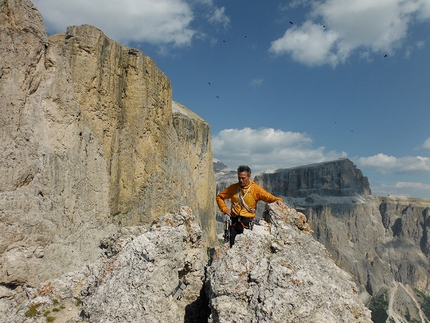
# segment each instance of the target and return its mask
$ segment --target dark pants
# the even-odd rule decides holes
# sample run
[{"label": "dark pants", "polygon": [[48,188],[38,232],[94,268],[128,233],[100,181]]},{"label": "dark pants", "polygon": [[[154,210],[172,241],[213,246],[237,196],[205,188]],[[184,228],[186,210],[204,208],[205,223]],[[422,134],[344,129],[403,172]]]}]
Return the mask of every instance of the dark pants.
[{"label": "dark pants", "polygon": [[242,234],[245,228],[248,229],[250,228],[250,224],[253,220],[252,218],[248,218],[239,216],[236,216],[232,215],[231,218],[232,224],[231,222],[230,231],[230,246],[231,248],[234,244],[236,235],[238,234]]}]

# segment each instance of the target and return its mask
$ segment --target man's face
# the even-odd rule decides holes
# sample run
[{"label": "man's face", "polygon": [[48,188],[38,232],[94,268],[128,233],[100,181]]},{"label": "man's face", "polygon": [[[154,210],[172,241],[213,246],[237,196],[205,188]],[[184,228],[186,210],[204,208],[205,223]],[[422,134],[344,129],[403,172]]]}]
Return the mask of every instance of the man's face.
[{"label": "man's face", "polygon": [[250,174],[249,176],[248,172],[244,171],[245,172],[238,173],[238,180],[241,187],[244,187],[248,185],[250,181]]}]

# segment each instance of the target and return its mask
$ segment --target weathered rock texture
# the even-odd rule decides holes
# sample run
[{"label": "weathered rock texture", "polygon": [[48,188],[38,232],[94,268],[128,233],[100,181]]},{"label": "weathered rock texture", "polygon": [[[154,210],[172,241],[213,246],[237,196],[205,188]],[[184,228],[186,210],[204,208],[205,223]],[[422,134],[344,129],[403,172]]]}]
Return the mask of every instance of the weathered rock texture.
[{"label": "weathered rock texture", "polygon": [[284,169],[280,169],[273,172],[263,172],[255,177],[256,183],[264,184],[265,188],[274,194],[289,197],[305,197],[313,194],[317,194],[321,196],[348,196],[356,194],[369,195],[371,194],[367,177],[364,177],[361,171],[348,159],[341,159],[334,161],[308,165]]},{"label": "weathered rock texture", "polygon": [[205,227],[213,226],[214,192],[209,126],[204,120],[176,102],[172,110],[172,91],[170,81],[157,67],[154,61],[137,50],[122,46],[109,39],[99,30],[89,25],[69,27],[66,33],[50,37],[70,65],[72,79],[75,96],[81,107],[82,118],[99,139],[107,164],[107,170],[109,177],[109,204],[110,210],[122,224],[131,225],[148,222],[162,214],[168,209],[176,209],[182,205],[189,205],[205,218],[201,221]]},{"label": "weathered rock texture", "polygon": [[[298,191],[295,179],[292,191],[288,180],[292,178],[288,170],[280,170],[270,174],[263,174],[255,179],[266,189],[284,197],[287,204],[305,214],[314,232],[314,237],[324,245],[333,257],[337,265],[352,274],[360,290],[360,297],[373,311],[372,316],[375,322],[385,322],[388,318],[394,322],[411,321],[412,317],[418,322],[430,322],[430,312],[423,311],[430,305],[429,273],[430,269],[429,260],[430,200],[426,199],[403,198],[394,196],[382,197],[360,194],[369,191],[367,181],[349,160],[340,160],[332,163],[321,163],[319,171],[317,165],[291,169],[294,174],[298,174],[303,181]],[[338,182],[337,188],[333,185],[328,185],[329,190],[323,189],[323,181],[330,183]],[[304,177],[300,174],[327,174],[322,176],[313,176]],[[341,183],[356,183],[348,186]],[[306,177],[312,183],[305,183]],[[361,181],[362,187],[358,187]],[[334,173],[328,174],[330,170]]]},{"label": "weathered rock texture", "polygon": [[88,265],[86,269],[66,274],[58,279],[49,280],[36,287],[29,287],[12,297],[2,322],[45,322],[48,318],[57,322],[109,322],[113,323],[132,322],[161,322],[166,323],[189,322],[283,322],[291,323],[314,322],[371,322],[370,313],[358,299],[357,288],[348,274],[336,266],[323,245],[313,239],[304,215],[292,209],[279,209],[275,204],[269,206],[266,218],[268,222],[262,221],[254,230],[238,236],[235,246],[231,249],[226,245],[212,249],[212,260],[208,266],[207,248],[199,222],[188,207],[174,214],[167,214],[155,220],[151,227],[124,227],[101,241],[98,260]]},{"label": "weathered rock texture", "polygon": [[[305,213],[315,233],[315,238],[324,244],[333,257],[337,265],[351,273],[361,290],[361,297],[364,302],[368,302],[369,297],[386,298],[385,310],[389,312],[395,322],[403,322],[397,317],[407,317],[406,312],[418,312],[425,302],[419,302],[419,297],[415,294],[414,289],[430,295],[429,278],[429,246],[430,200],[406,198],[366,196],[344,197],[322,197],[314,195],[305,199],[291,198],[287,199],[288,204],[301,210]],[[400,296],[400,292],[405,290],[409,292]],[[393,307],[397,299],[399,306]],[[416,322],[427,322],[422,319]],[[430,320],[429,312],[426,320]],[[404,287],[399,289],[399,283]]]},{"label": "weathered rock texture", "polygon": [[35,288],[28,287],[11,301],[2,322],[44,322],[48,316],[56,322],[176,322],[202,322],[209,315],[206,301],[206,311],[200,307],[200,293],[203,286],[207,261],[207,247],[200,224],[189,208],[183,207],[178,213],[165,215],[156,219],[150,228],[142,227],[124,227],[101,241],[98,260],[88,265],[86,269],[64,275],[58,279],[46,281]]},{"label": "weathered rock texture", "polygon": [[370,313],[360,301],[357,294],[357,289],[350,276],[334,264],[323,245],[313,239],[304,220],[304,216],[292,209],[282,210],[276,204],[268,205],[265,217],[270,222],[266,226],[264,221],[252,231],[245,231],[244,235],[239,235],[233,248],[223,247],[217,248],[209,272],[208,292],[213,322],[313,322],[317,323],[350,322],[371,322]]},{"label": "weathered rock texture", "polygon": [[193,215],[190,209],[183,208],[177,215],[168,214],[163,217],[156,219],[148,231],[136,236],[107,239],[103,245],[106,249],[107,253],[102,264],[93,273],[81,293],[83,304],[83,314],[88,322],[183,322],[199,315],[197,311],[193,312],[191,304],[198,300],[203,285],[207,260],[206,245],[202,238],[203,233],[200,226]]},{"label": "weathered rock texture", "polygon": [[40,14],[31,2],[26,0],[0,0],[0,173],[2,177],[0,189],[0,299],[25,285],[35,286],[41,282],[79,268],[97,259],[99,240],[120,226],[150,224],[154,218],[177,209],[182,205],[190,205],[201,222],[208,242],[215,242],[214,201],[215,192],[209,124],[180,105],[172,103],[170,82],[151,59],[139,51],[122,46],[107,38],[100,30],[87,25],[68,28],[67,32],[48,38]]}]

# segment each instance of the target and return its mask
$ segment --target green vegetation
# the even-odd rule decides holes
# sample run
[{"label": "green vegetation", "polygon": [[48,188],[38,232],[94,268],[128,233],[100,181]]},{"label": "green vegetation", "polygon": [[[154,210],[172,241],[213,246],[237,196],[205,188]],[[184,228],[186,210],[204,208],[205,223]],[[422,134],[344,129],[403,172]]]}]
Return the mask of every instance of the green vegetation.
[{"label": "green vegetation", "polygon": [[25,314],[26,317],[34,317],[38,315],[39,314],[40,314],[38,310],[37,309],[40,305],[41,304],[34,305],[33,303],[31,306],[30,304],[29,310],[26,311]]},{"label": "green vegetation", "polygon": [[46,317],[52,312],[48,310],[46,311],[45,311],[43,315]]},{"label": "green vegetation", "polygon": [[426,317],[426,318],[430,320],[430,297],[419,290],[415,288],[413,288],[414,291],[418,298],[421,308],[424,313]]},{"label": "green vegetation", "polygon": [[384,323],[386,322],[388,318],[388,314],[387,313],[389,300],[388,297],[388,290],[384,290],[371,298],[369,302],[367,307],[372,311],[371,316],[372,321],[375,323]]},{"label": "green vegetation", "polygon": [[47,316],[47,318],[46,316],[47,322],[54,322],[55,318],[56,317],[51,316]]},{"label": "green vegetation", "polygon": [[77,306],[77,307],[82,305],[82,302],[81,301],[77,299],[75,302],[75,306]]},{"label": "green vegetation", "polygon": [[61,310],[58,308],[53,308],[52,311],[54,312],[58,312]]}]

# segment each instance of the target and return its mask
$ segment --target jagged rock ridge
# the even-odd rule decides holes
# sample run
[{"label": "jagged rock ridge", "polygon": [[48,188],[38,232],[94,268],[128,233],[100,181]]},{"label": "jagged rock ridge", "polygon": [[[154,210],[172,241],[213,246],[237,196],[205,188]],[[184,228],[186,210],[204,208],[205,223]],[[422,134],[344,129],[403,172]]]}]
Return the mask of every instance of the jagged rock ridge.
[{"label": "jagged rock ridge", "polygon": [[270,222],[261,221],[262,226],[255,226],[253,231],[247,231],[238,237],[233,248],[220,248],[216,250],[214,259],[209,269],[210,277],[209,296],[214,322],[313,322],[317,323],[348,322],[371,322],[370,313],[358,299],[357,289],[350,276],[335,265],[323,246],[311,237],[304,216],[292,209],[282,209],[275,204],[267,205],[264,217]]},{"label": "jagged rock ridge", "polygon": [[101,241],[99,259],[85,269],[43,283],[36,288],[28,287],[11,301],[2,322],[38,322],[48,316],[60,322],[102,322],[121,323],[126,321],[147,322],[283,322],[292,323],[313,322],[317,323],[348,322],[371,322],[370,313],[358,299],[357,288],[348,274],[337,267],[323,246],[312,238],[304,215],[292,209],[281,209],[274,204],[268,207],[265,219],[251,231],[239,236],[233,249],[225,245],[212,249],[212,261],[207,263],[208,256],[200,224],[189,208],[184,207],[176,214],[167,214],[155,220],[151,227],[125,227]]}]

